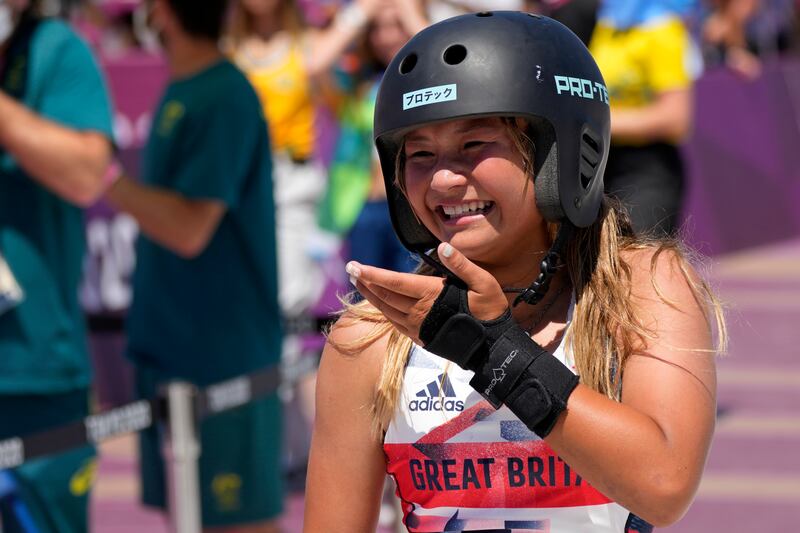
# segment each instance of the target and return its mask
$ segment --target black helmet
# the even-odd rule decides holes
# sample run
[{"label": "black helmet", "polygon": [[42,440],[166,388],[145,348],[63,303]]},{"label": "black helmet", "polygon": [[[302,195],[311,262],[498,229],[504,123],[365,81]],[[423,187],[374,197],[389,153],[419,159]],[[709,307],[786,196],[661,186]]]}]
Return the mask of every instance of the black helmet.
[{"label": "black helmet", "polygon": [[446,120],[487,116],[519,116],[528,120],[535,147],[535,189],[537,206],[547,220],[554,222],[568,221],[579,228],[591,225],[598,217],[603,193],[603,173],[608,153],[610,117],[607,92],[600,71],[584,44],[566,26],[546,17],[518,12],[484,12],[453,17],[422,30],[401,49],[388,67],[380,86],[375,109],[374,134],[386,186],[393,225],[401,241],[410,251],[423,254],[440,243],[416,218],[406,198],[395,184],[395,165],[404,134],[423,125]]}]

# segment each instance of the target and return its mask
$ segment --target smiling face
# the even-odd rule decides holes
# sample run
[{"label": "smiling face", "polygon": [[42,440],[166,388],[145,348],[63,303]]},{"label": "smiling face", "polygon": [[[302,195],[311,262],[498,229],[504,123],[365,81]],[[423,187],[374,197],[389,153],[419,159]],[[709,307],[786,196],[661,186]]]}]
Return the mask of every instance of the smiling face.
[{"label": "smiling face", "polygon": [[408,134],[405,139],[403,155],[405,159],[403,183],[409,202],[422,223],[440,240],[449,242],[471,259],[486,264],[509,264],[521,257],[530,265],[528,253],[545,249],[549,243],[545,222],[535,205],[534,188],[518,143],[512,133],[513,126],[499,118],[456,120],[422,127]]}]

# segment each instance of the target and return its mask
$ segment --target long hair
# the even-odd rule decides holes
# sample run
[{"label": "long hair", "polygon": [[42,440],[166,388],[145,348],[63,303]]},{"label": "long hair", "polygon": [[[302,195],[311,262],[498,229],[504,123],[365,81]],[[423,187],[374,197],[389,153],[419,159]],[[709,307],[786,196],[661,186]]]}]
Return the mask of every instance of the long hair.
[{"label": "long hair", "polygon": [[[653,330],[643,325],[630,303],[633,285],[631,266],[625,259],[626,253],[637,250],[652,250],[651,271],[653,275],[660,255],[670,257],[687,282],[696,300],[704,309],[708,324],[717,334],[716,352],[724,352],[727,339],[722,307],[707,283],[692,274],[692,263],[697,261],[677,238],[659,238],[636,236],[626,216],[615,200],[605,197],[597,220],[588,228],[578,228],[563,252],[563,264],[574,291],[576,304],[564,342],[572,354],[581,383],[614,400],[620,401],[622,372],[629,357],[657,335]],[[354,319],[375,324],[370,334],[347,344],[335,344],[342,353],[356,356],[361,350],[388,334],[388,350],[376,389],[375,399],[371,407],[376,435],[382,435],[394,416],[412,344],[411,339],[399,333],[381,313],[365,300],[357,303],[345,301],[344,312]],[[533,144],[528,135],[515,124],[513,119],[503,119],[516,145],[522,149],[528,175],[533,179]],[[404,155],[401,149],[396,164],[399,188],[403,188]],[[415,272],[424,275],[438,275],[432,267],[423,263]],[[655,292],[669,305],[676,305],[665,297],[653,278]],[[548,223],[548,232],[552,240],[558,228],[557,224]]]}]

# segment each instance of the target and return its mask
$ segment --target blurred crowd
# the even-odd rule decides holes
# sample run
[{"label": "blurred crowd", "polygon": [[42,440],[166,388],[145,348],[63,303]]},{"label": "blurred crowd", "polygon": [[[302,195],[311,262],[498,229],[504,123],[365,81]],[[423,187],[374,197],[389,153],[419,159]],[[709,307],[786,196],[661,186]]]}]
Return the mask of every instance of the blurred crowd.
[{"label": "blurred crowd", "polygon": [[[690,133],[694,116],[692,86],[706,70],[724,68],[749,81],[759,77],[765,63],[800,50],[799,1],[790,0],[235,0],[0,0],[0,439],[34,432],[87,415],[91,410],[155,394],[159,385],[178,377],[202,386],[280,363],[289,382],[279,392],[230,415],[219,416],[202,429],[201,480],[204,524],[211,526],[249,525],[236,531],[276,531],[287,474],[302,480],[314,407],[314,371],[323,342],[322,329],[348,286],[343,262],[350,260],[406,272],[418,265],[394,235],[386,204],[386,193],[372,140],[372,114],[383,70],[410,37],[428,25],[455,14],[492,9],[517,9],[552,16],[572,29],[596,57],[605,78],[612,112],[612,144],[605,189],[625,202],[637,232],[672,235],[678,232],[686,185],[680,145]],[[87,490],[75,491],[69,480],[94,468],[94,450],[83,449],[15,469],[14,477],[40,531],[85,531]],[[140,435],[145,503],[163,507],[166,499],[159,430]],[[0,499],[3,531],[25,531],[17,514]],[[136,109],[138,116],[124,116],[121,108]]]}]

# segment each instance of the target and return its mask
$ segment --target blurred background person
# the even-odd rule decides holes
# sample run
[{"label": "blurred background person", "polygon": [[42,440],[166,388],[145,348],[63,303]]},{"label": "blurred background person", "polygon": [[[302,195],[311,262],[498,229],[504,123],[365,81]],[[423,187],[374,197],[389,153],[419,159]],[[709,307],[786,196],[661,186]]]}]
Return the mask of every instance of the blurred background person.
[{"label": "blurred background person", "polygon": [[[160,384],[177,378],[204,386],[279,363],[281,339],[270,150],[267,130],[256,94],[243,74],[221,54],[218,44],[228,3],[224,0],[153,0],[149,21],[163,43],[171,77],[154,120],[144,159],[141,183],[120,174],[106,196],[113,206],[134,216],[143,235],[138,242],[133,302],[128,317],[128,355],[136,366],[137,390],[142,398],[154,397]],[[276,393],[204,420],[199,429],[202,452],[199,467],[203,526],[229,531],[278,532],[276,520],[282,509],[281,434],[281,405]],[[152,427],[140,434],[140,456],[144,504],[164,508],[166,498],[159,428]]]},{"label": "blurred background person", "polygon": [[599,0],[524,0],[524,10],[528,12],[543,14],[560,22],[571,30],[588,46],[596,24],[599,5]]},{"label": "blurred background person", "polygon": [[605,175],[606,192],[619,198],[628,210],[635,231],[639,233],[671,234],[676,231],[684,193],[684,168],[678,146],[690,132],[693,114],[692,83],[700,75],[701,65],[698,52],[681,17],[689,8],[693,0],[602,0],[597,24],[590,43],[590,49],[601,70],[607,86],[612,115],[611,125],[612,143]]},{"label": "blurred background person", "polygon": [[495,10],[521,10],[523,5],[523,0],[426,0],[425,5],[428,17],[432,23],[438,22],[450,17],[466,13]]},{"label": "blurred background person", "polygon": [[[84,319],[76,296],[85,244],[81,208],[94,202],[104,189],[104,178],[112,150],[111,107],[104,82],[87,45],[62,21],[40,18],[37,3],[26,0],[1,0],[0,5],[0,439],[32,433],[87,416],[90,374]],[[13,471],[19,497],[27,505],[39,532],[82,532],[87,530],[87,502],[95,468],[93,448],[87,447],[26,463]],[[0,507],[3,531],[17,532],[21,528],[7,506]]]},{"label": "blurred background person", "polygon": [[294,0],[238,0],[234,6],[229,43],[233,60],[246,74],[258,95],[269,125],[274,161],[275,202],[277,211],[279,258],[279,288],[281,307],[288,320],[306,314],[320,296],[325,284],[322,268],[312,256],[311,248],[318,231],[316,213],[327,182],[325,169],[315,157],[315,150],[320,132],[315,128],[316,109],[322,102],[322,81],[345,50],[361,33],[380,4],[380,0],[356,0],[339,10],[332,22],[324,30],[307,26]]},{"label": "blurred background person", "polygon": [[383,0],[381,9],[370,24],[357,49],[354,60],[357,69],[346,80],[349,89],[337,112],[340,121],[339,136],[330,170],[330,181],[320,214],[320,224],[324,229],[345,236],[344,254],[346,258],[398,271],[411,271],[417,263],[399,241],[391,225],[382,174],[372,140],[374,106],[378,87],[384,71],[393,57],[410,38],[427,25],[424,7],[419,0]]},{"label": "blurred background person", "polygon": [[753,80],[761,74],[763,59],[771,59],[788,52],[797,46],[797,8],[800,4],[794,0],[709,0],[707,4],[700,30],[703,46],[704,57],[710,65],[725,65],[746,79]]},{"label": "blurred background person", "polygon": [[296,387],[287,382],[281,389],[288,409],[298,408],[302,424],[293,418],[287,419],[287,452],[285,468],[298,479],[304,479],[314,406],[315,367],[321,348],[313,341],[318,338],[316,308],[328,283],[324,263],[336,246],[330,244],[330,237],[321,232],[317,223],[317,210],[327,186],[327,172],[317,151],[321,135],[318,111],[331,100],[329,74],[344,52],[361,34],[380,4],[380,0],[355,0],[339,9],[326,26],[320,28],[308,24],[296,0],[235,0],[226,39],[227,53],[248,78],[258,96],[267,119],[274,162],[273,174],[278,246],[279,300],[286,328],[282,351],[282,364],[286,376],[296,376]]},{"label": "blurred background person", "polygon": [[752,79],[760,73],[760,65],[758,59],[747,47],[746,28],[748,22],[754,15],[760,4],[760,0],[709,0],[711,10],[702,27],[702,37],[707,50],[711,47],[716,55],[718,61],[723,62],[734,70]]}]

